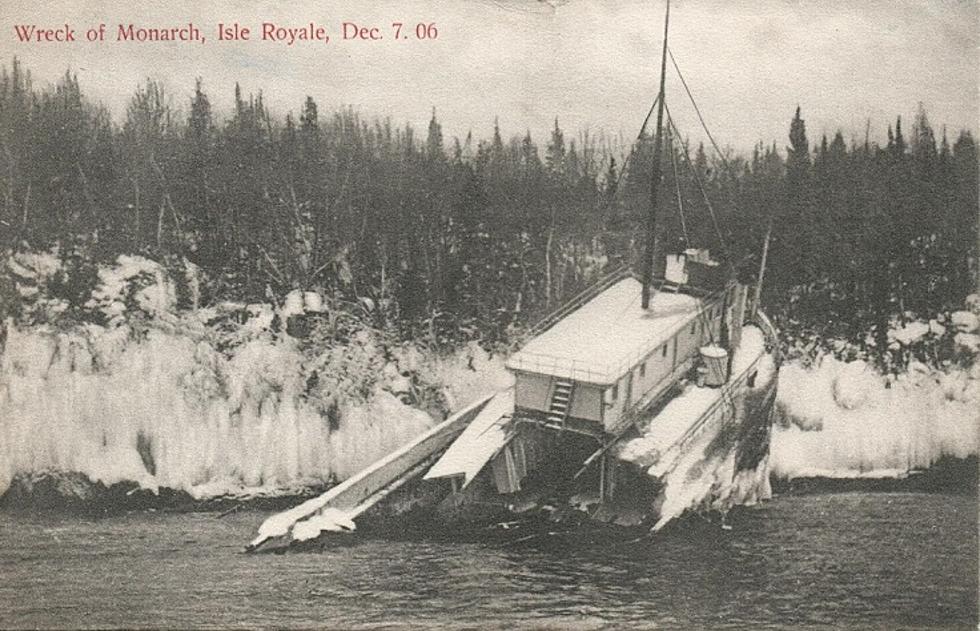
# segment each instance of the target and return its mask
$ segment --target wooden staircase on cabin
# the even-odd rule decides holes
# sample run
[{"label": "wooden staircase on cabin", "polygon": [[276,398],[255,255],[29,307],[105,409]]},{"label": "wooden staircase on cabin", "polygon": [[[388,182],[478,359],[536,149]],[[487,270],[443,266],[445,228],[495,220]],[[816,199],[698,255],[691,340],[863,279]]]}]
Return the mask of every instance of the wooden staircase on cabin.
[{"label": "wooden staircase on cabin", "polygon": [[556,429],[564,429],[570,411],[572,394],[574,389],[574,382],[568,380],[556,379],[553,390],[546,421],[546,426]]}]

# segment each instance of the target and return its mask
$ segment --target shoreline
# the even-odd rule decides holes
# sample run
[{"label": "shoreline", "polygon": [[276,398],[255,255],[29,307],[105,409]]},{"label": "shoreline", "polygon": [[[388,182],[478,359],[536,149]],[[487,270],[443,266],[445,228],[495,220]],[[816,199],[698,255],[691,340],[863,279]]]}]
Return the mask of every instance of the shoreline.
[{"label": "shoreline", "polygon": [[[6,493],[0,497],[0,513],[14,513],[35,512],[93,517],[107,517],[136,512],[203,513],[218,513],[218,518],[241,511],[275,511],[285,509],[327,491],[333,485],[323,485],[294,490],[270,491],[248,496],[224,495],[198,500],[185,491],[162,488],[156,493],[139,487],[135,482],[123,482],[110,485],[90,481],[80,473],[45,472],[15,478]],[[824,477],[770,478],[774,495],[802,495],[859,492],[882,493],[942,493],[980,496],[980,471],[977,455],[965,458],[943,457],[926,470],[914,471],[901,478],[832,478]]]}]

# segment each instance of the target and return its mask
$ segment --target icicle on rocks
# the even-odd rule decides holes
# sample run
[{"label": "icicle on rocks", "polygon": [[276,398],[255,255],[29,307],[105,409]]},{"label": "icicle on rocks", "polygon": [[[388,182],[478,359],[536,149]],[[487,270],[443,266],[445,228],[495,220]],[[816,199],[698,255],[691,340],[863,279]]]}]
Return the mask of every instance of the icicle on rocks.
[{"label": "icicle on rocks", "polygon": [[[282,307],[225,303],[206,309],[178,312],[174,286],[163,266],[143,258],[124,256],[98,272],[99,283],[85,306],[104,323],[58,321],[67,305],[46,295],[46,283],[61,270],[56,255],[43,254],[12,257],[7,264],[30,318],[28,322],[6,321],[0,372],[0,496],[17,476],[48,472],[73,472],[106,486],[125,481],[156,493],[161,487],[183,491],[195,498],[292,492],[341,480],[433,425],[431,416],[400,401],[376,374],[357,375],[382,365],[381,350],[368,335],[336,352],[326,351],[310,363],[295,338],[273,331],[273,321],[304,311],[319,313],[325,308],[321,297],[312,291],[289,296]],[[358,384],[342,384],[340,374],[374,384],[367,398],[346,397],[336,390],[341,384],[356,391]],[[324,376],[311,390],[311,363]]]},{"label": "icicle on rocks", "polygon": [[888,335],[897,349],[914,344],[931,334],[940,343],[944,336],[951,338],[955,362],[947,360],[942,367],[931,367],[913,359],[896,375],[883,375],[862,360],[844,361],[826,355],[809,369],[797,362],[782,366],[771,455],[773,472],[779,478],[820,477],[903,477],[913,470],[927,468],[945,456],[964,458],[976,455],[980,425],[980,365],[976,362],[980,297],[973,295],[966,300],[968,310],[955,311],[944,319],[945,325],[936,320],[897,325]]}]

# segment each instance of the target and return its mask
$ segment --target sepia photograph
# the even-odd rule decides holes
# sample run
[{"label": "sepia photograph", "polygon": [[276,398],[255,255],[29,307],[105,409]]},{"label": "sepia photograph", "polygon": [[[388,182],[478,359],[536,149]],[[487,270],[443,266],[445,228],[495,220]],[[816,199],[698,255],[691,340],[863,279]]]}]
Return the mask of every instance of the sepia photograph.
[{"label": "sepia photograph", "polygon": [[980,0],[508,0],[216,1],[0,0],[0,629],[975,629],[980,627],[980,199]]}]

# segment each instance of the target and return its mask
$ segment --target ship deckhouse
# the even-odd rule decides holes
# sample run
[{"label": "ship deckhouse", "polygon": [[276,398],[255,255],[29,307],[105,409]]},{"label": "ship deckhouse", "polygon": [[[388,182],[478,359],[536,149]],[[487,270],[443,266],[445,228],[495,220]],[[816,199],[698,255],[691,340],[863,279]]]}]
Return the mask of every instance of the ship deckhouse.
[{"label": "ship deckhouse", "polygon": [[[668,283],[662,284],[645,311],[640,305],[641,282],[630,275],[609,285],[604,289],[579,301],[580,305],[528,343],[505,363],[515,376],[515,413],[559,429],[574,429],[591,433],[617,434],[632,421],[633,414],[654,402],[695,365],[703,346],[736,346],[745,306],[745,292],[736,284],[717,283],[715,291]],[[692,264],[680,260],[680,270],[692,269]]]}]

